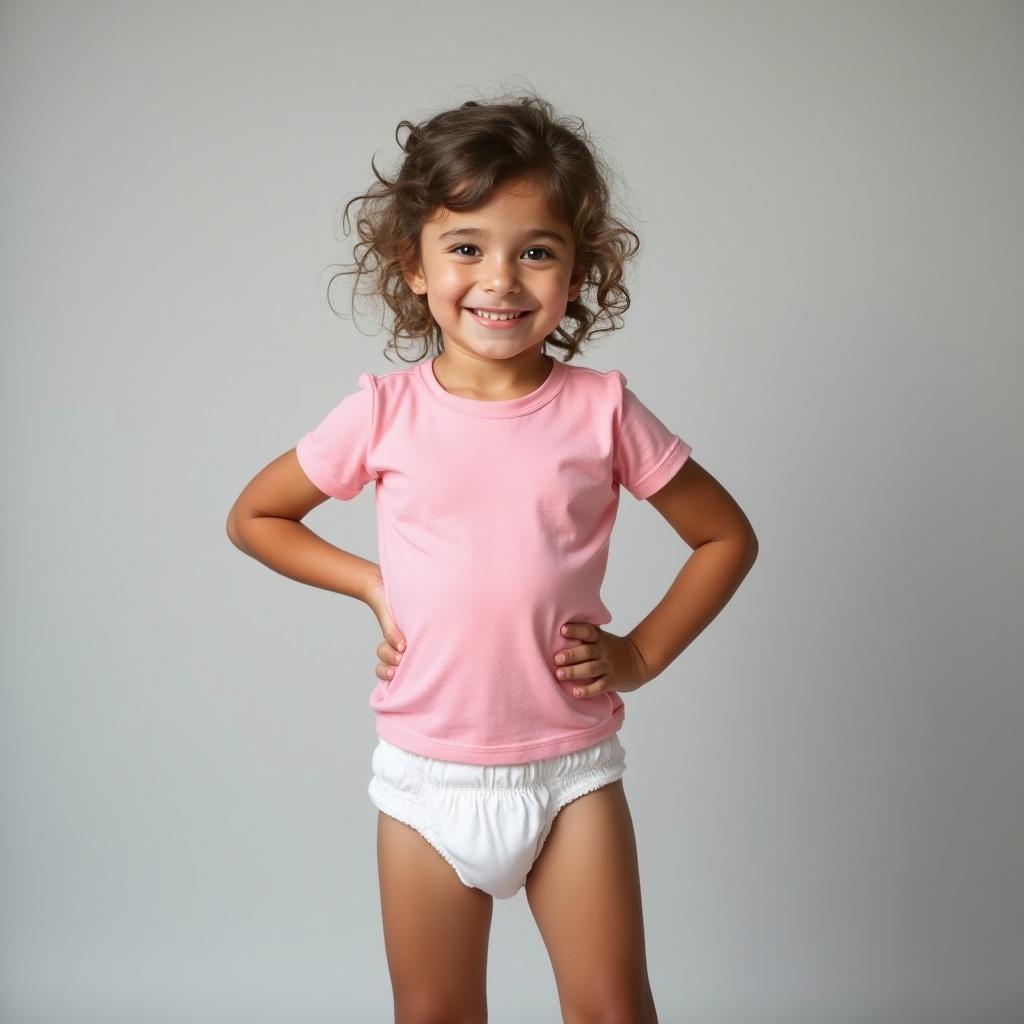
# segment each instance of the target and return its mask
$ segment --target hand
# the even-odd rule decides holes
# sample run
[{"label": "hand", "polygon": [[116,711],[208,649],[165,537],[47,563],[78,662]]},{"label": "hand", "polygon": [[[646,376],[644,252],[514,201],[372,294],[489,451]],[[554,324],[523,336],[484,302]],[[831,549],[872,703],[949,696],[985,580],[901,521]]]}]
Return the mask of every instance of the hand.
[{"label": "hand", "polygon": [[398,627],[392,616],[382,578],[377,578],[369,584],[365,601],[378,619],[384,638],[377,647],[376,651],[379,661],[375,668],[375,673],[378,678],[387,681],[393,677],[396,668],[401,660],[406,644],[405,636]]},{"label": "hand", "polygon": [[653,678],[639,650],[631,639],[606,632],[596,625],[584,622],[569,622],[562,626],[562,635],[581,642],[556,652],[554,658],[556,670],[564,670],[565,674],[558,682],[578,682],[570,692],[579,699],[586,699],[607,691],[626,692],[634,691]]}]

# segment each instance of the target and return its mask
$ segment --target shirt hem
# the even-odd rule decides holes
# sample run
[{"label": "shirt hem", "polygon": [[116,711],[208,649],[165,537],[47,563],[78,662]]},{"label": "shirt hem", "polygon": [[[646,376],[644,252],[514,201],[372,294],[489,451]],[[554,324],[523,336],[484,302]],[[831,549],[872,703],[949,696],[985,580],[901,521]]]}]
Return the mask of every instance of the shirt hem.
[{"label": "shirt hem", "polygon": [[361,490],[345,488],[333,478],[315,454],[310,450],[311,440],[307,433],[296,445],[295,450],[296,458],[301,468],[309,480],[322,492],[339,500],[348,500],[356,496]]},{"label": "shirt hem", "polygon": [[493,765],[514,764],[543,759],[577,751],[596,744],[619,730],[624,722],[625,708],[623,703],[613,712],[612,716],[589,729],[556,738],[519,744],[492,746],[457,745],[423,736],[396,726],[381,713],[377,712],[376,731],[378,737],[409,752],[437,759],[477,765]]},{"label": "shirt hem", "polygon": [[671,479],[687,460],[692,450],[691,446],[678,437],[659,464],[654,467],[630,489],[635,498],[639,500],[644,500],[655,493]]}]

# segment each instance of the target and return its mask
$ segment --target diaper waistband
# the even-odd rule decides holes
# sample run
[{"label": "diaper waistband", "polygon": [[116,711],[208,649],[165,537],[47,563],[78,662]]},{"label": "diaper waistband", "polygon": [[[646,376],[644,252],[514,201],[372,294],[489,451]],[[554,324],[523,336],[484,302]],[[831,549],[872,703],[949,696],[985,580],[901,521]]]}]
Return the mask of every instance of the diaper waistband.
[{"label": "diaper waistband", "polygon": [[498,789],[522,788],[571,776],[606,765],[625,764],[625,750],[616,732],[597,743],[584,749],[543,759],[507,765],[476,765],[430,758],[398,747],[379,737],[373,756],[374,774],[387,775],[413,774],[424,783],[445,788]]}]

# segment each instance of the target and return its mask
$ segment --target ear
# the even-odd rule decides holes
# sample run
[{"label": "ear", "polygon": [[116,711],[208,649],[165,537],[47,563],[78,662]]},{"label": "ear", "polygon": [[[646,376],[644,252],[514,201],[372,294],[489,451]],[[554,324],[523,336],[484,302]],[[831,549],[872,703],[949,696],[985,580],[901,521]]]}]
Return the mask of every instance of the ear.
[{"label": "ear", "polygon": [[425,295],[427,291],[426,281],[421,269],[417,268],[411,271],[407,270],[403,270],[403,275],[408,286],[416,295]]},{"label": "ear", "polygon": [[423,295],[427,293],[427,286],[420,261],[416,258],[415,249],[410,241],[406,240],[399,245],[399,261],[404,279],[411,290],[416,294]]},{"label": "ear", "polygon": [[579,297],[586,275],[586,268],[579,264],[576,264],[571,275],[569,286],[568,297],[569,301],[574,301]]}]

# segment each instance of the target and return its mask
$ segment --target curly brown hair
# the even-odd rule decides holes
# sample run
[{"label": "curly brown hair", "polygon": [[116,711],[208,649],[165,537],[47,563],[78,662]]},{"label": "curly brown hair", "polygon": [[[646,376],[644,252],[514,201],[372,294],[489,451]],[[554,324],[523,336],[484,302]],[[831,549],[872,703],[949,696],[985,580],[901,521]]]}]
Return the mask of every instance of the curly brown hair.
[{"label": "curly brown hair", "polygon": [[[576,325],[567,330],[561,325],[544,340],[567,353],[563,361],[569,362],[591,336],[621,328],[621,320],[616,321],[630,307],[630,295],[623,281],[625,262],[638,254],[641,239],[612,214],[609,180],[614,174],[596,149],[580,117],[558,117],[550,103],[531,92],[481,102],[472,99],[415,124],[405,119],[398,123],[395,137],[405,154],[397,174],[390,180],[379,171],[370,158],[377,183],[345,204],[342,221],[346,235],[349,231],[349,206],[361,200],[356,225],[360,241],[354,245],[351,269],[342,269],[328,281],[328,293],[335,277],[356,274],[351,307],[354,315],[359,282],[365,274],[371,285],[366,294],[374,300],[382,299],[394,317],[385,353],[392,348],[404,361],[416,361],[443,350],[442,330],[431,315],[425,295],[418,295],[409,288],[402,269],[420,257],[420,228],[439,206],[457,211],[471,210],[489,199],[500,185],[526,176],[538,181],[552,207],[573,227],[577,264],[584,272],[584,284],[577,299],[568,303],[563,323],[570,321]],[[412,360],[404,360],[398,344],[400,338],[420,340],[424,349]],[[402,128],[408,129],[404,143],[398,137]]]}]

